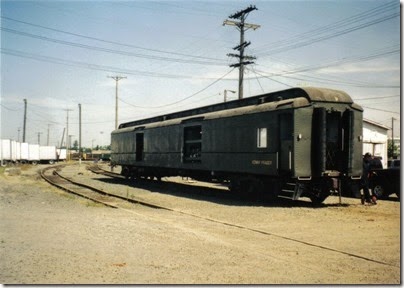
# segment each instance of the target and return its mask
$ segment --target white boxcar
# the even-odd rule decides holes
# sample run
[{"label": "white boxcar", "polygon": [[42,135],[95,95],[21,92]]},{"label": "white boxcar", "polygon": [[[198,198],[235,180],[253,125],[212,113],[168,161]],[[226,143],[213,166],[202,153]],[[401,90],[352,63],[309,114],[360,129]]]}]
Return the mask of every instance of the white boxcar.
[{"label": "white boxcar", "polygon": [[1,156],[0,156],[3,163],[14,162],[17,160],[16,157],[16,141],[8,139],[1,139]]},{"label": "white boxcar", "polygon": [[34,164],[34,165],[38,163],[40,159],[40,152],[39,145],[37,144],[29,144],[29,159],[28,159],[30,163]]},{"label": "white boxcar", "polygon": [[3,154],[4,149],[3,148],[3,139],[0,139],[0,162],[1,166],[5,166],[6,162],[4,159]]},{"label": "white boxcar", "polygon": [[18,150],[17,149],[17,142],[14,140],[10,140],[11,142],[11,160],[12,162],[16,162],[17,160],[17,154]]},{"label": "white boxcar", "polygon": [[20,152],[21,158],[20,156],[20,161],[24,163],[29,161],[29,144],[27,143],[20,143],[20,150],[21,154]]},{"label": "white boxcar", "polygon": [[57,151],[58,161],[65,160],[66,160],[67,150],[65,149],[58,148]]},{"label": "white boxcar", "polygon": [[15,148],[15,160],[16,162],[20,162],[21,160],[21,143],[19,142],[15,142],[14,146]]},{"label": "white boxcar", "polygon": [[51,164],[53,164],[56,160],[56,147],[54,146],[40,146],[40,161],[47,162]]}]

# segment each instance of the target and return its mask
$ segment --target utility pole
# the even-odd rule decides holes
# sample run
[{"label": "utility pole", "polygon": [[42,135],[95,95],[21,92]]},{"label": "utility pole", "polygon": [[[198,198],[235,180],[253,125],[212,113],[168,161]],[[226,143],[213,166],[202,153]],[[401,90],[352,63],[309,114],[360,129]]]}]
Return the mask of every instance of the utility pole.
[{"label": "utility pole", "polygon": [[63,145],[64,137],[66,128],[64,128],[61,141],[60,144],[59,148],[60,146],[60,150],[61,149]]},{"label": "utility pole", "polygon": [[223,25],[235,26],[240,32],[240,44],[232,49],[234,50],[238,50],[240,54],[234,54],[230,53],[226,56],[239,58],[239,62],[235,64],[230,65],[230,67],[239,67],[239,99],[243,99],[243,88],[244,66],[255,63],[250,60],[255,60],[255,57],[251,56],[244,55],[244,49],[252,43],[244,41],[244,33],[249,29],[257,30],[260,26],[260,25],[245,23],[245,20],[250,12],[254,10],[258,10],[256,7],[251,5],[251,6],[243,10],[229,16],[229,18],[234,19],[239,19],[239,22],[231,20],[224,20]]},{"label": "utility pole", "polygon": [[79,146],[79,159],[81,162],[81,104],[78,104],[79,110],[79,144],[78,142]]},{"label": "utility pole", "polygon": [[26,138],[26,127],[27,105],[27,100],[25,99],[23,99],[24,103],[24,113],[23,128],[23,142],[25,142]]},{"label": "utility pole", "polygon": [[37,132],[38,136],[38,143],[40,146],[40,134],[42,134],[42,132]]},{"label": "utility pole", "polygon": [[71,145],[71,143],[72,137],[75,135],[69,135],[68,139],[69,137],[69,145]]},{"label": "utility pole", "polygon": [[66,161],[68,161],[70,160],[69,145],[70,144],[69,141],[68,132],[69,134],[69,111],[74,111],[71,109],[63,109],[67,112],[66,129]]},{"label": "utility pole", "polygon": [[115,97],[116,95],[115,104],[115,129],[118,129],[118,84],[119,80],[128,78],[124,76],[108,76],[106,77],[111,78],[115,80],[116,82]]},{"label": "utility pole", "polygon": [[49,146],[49,136],[50,124],[48,124],[47,135],[47,146]]},{"label": "utility pole", "polygon": [[392,156],[394,160],[394,146],[395,148],[394,141],[394,120],[396,120],[393,116],[392,118],[392,142],[391,140],[392,144],[392,148],[391,152],[392,150]]}]

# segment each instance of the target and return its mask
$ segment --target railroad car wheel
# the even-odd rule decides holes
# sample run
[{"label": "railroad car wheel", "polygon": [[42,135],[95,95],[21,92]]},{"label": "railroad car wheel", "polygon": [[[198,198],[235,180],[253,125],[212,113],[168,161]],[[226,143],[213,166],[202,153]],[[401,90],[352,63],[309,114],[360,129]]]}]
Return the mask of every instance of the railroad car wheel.
[{"label": "railroad car wheel", "polygon": [[123,167],[121,172],[121,176],[122,175],[124,176],[126,180],[128,180],[130,176],[130,172],[128,167]]},{"label": "railroad car wheel", "polygon": [[317,205],[323,203],[323,202],[330,194],[329,187],[325,186],[327,187],[314,187],[309,196],[310,200],[315,204]]},{"label": "railroad car wheel", "polygon": [[311,197],[310,195],[310,200],[315,204],[317,205],[323,203],[324,201],[328,196],[329,195],[312,195]]},{"label": "railroad car wheel", "polygon": [[247,197],[259,201],[263,201],[264,199],[264,186],[263,182],[259,179],[256,179],[254,178],[249,181],[248,180]]},{"label": "railroad car wheel", "polygon": [[268,181],[264,181],[264,192],[263,190],[264,196],[264,200],[268,202],[272,202],[276,201],[281,190],[281,184],[279,181],[275,180],[266,180]]}]

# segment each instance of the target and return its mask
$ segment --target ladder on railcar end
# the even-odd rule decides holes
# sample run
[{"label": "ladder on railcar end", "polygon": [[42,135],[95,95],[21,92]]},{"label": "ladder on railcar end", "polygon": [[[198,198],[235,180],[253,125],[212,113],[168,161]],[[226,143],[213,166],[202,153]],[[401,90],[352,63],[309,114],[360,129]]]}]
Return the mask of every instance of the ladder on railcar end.
[{"label": "ladder on railcar end", "polygon": [[300,197],[303,192],[304,186],[304,184],[300,183],[292,182],[288,182],[286,183],[285,183],[281,190],[281,191],[278,195],[278,197],[283,198],[289,199],[296,200]]}]

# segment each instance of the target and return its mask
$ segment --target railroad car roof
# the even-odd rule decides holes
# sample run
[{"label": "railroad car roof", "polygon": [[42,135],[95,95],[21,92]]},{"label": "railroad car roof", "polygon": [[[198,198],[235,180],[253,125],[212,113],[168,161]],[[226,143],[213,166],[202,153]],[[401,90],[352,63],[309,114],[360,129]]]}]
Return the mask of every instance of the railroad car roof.
[{"label": "railroad car roof", "polygon": [[[148,129],[154,126],[172,125],[194,116],[206,119],[214,117],[228,117],[234,115],[257,113],[261,111],[276,109],[283,105],[287,105],[293,102],[293,107],[303,106],[313,102],[333,102],[350,104],[354,104],[350,96],[346,93],[342,91],[324,88],[305,87],[303,88],[293,88],[281,91],[259,95],[242,99],[192,109],[173,113],[150,118],[123,123],[119,125],[120,132],[124,132],[122,129],[131,127],[133,129],[125,129],[125,131],[132,131],[135,126],[143,126],[147,125]],[[359,106],[355,105],[357,109],[361,109]]]}]

